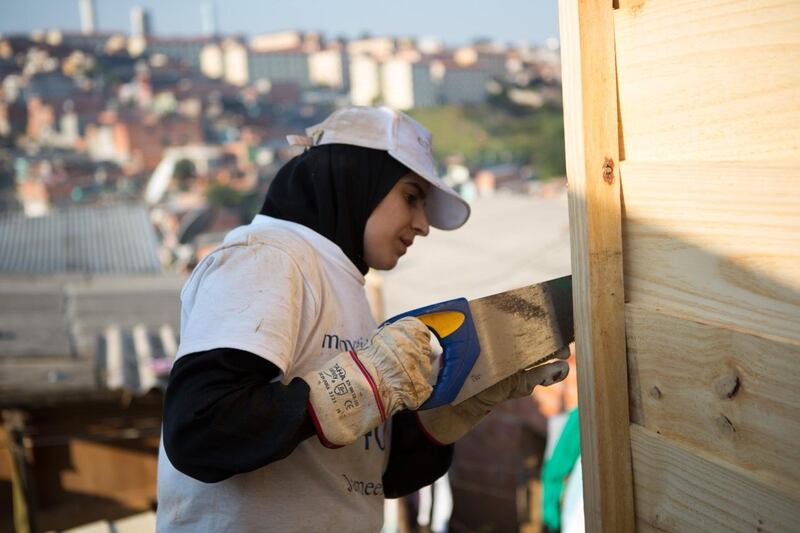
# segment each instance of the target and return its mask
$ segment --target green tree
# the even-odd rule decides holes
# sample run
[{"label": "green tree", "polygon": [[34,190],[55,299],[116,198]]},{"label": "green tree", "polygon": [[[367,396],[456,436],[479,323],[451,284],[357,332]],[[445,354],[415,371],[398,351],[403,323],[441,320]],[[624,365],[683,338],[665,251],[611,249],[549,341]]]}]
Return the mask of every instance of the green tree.
[{"label": "green tree", "polygon": [[179,190],[186,191],[190,188],[192,180],[197,177],[196,165],[190,160],[184,158],[177,161],[173,171],[173,177],[177,182]]},{"label": "green tree", "polygon": [[241,223],[246,224],[250,222],[256,214],[258,214],[262,206],[264,199],[264,195],[260,190],[255,190],[241,195],[240,211]]},{"label": "green tree", "polygon": [[240,192],[227,185],[219,183],[209,183],[206,189],[205,194],[208,205],[212,207],[239,208],[245,196]]},{"label": "green tree", "polygon": [[20,207],[16,197],[16,189],[15,170],[12,157],[10,152],[3,149],[0,153],[0,213],[17,210]]},{"label": "green tree", "polygon": [[509,161],[536,166],[538,177],[545,178],[565,175],[563,111],[554,105],[546,105],[538,109],[523,107],[501,99],[492,102],[478,106],[446,106],[412,110],[412,115],[429,128],[433,134],[435,156],[441,161],[452,155],[461,156],[469,166],[475,168]]},{"label": "green tree", "polygon": [[15,171],[11,152],[3,149],[0,153],[0,192],[12,190],[16,188],[15,175]]}]

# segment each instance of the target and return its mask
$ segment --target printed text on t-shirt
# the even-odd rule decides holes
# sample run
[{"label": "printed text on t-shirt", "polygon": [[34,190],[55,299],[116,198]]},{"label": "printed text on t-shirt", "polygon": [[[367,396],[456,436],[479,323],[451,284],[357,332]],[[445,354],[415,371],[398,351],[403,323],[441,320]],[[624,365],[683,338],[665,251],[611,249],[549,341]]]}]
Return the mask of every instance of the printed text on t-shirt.
[{"label": "printed text on t-shirt", "polygon": [[330,349],[337,350],[337,352],[355,350],[365,347],[368,343],[368,339],[362,338],[355,339],[353,340],[341,338],[338,335],[330,333],[332,334],[325,334],[323,338],[322,347],[324,349]]}]

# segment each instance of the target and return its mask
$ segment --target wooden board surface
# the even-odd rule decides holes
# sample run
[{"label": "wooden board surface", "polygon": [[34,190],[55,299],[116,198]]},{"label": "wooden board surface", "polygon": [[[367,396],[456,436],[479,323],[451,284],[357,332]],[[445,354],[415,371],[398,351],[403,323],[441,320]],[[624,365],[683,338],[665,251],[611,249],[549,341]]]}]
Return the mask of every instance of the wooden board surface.
[{"label": "wooden board surface", "polygon": [[634,516],[630,456],[622,265],[622,248],[620,222],[619,160],[612,2],[581,2],[577,0],[560,0],[559,5],[567,173],[569,181],[570,230],[579,394],[585,518],[588,531],[634,531]]},{"label": "wooden board surface", "polygon": [[800,166],[781,163],[674,163],[625,161],[621,168],[624,202],[623,232],[625,255],[626,298],[631,303],[701,322],[722,326],[786,343],[800,344]]},{"label": "wooden board surface", "polygon": [[691,0],[622,0],[614,16],[621,125],[624,138],[623,160],[751,160],[800,159],[800,138],[797,127],[800,122],[800,2],[793,0],[716,0],[708,3]]},{"label": "wooden board surface", "polygon": [[629,369],[631,375],[632,421],[671,439],[705,451],[752,473],[753,477],[787,494],[800,494],[800,351],[800,347],[776,342],[726,329],[668,316],[629,304],[626,308]]},{"label": "wooden board surface", "polygon": [[676,443],[654,432],[633,424],[630,431],[635,484],[637,523],[648,525],[642,530],[653,529],[664,531],[732,531],[750,532],[759,531],[796,531],[800,520],[800,499],[789,497],[754,479],[746,472],[734,466]]}]

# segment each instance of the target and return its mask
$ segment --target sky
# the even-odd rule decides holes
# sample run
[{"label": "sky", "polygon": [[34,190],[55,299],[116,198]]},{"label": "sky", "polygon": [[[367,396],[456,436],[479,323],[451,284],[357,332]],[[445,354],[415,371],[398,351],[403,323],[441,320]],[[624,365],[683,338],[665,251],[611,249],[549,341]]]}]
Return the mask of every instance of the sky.
[{"label": "sky", "polygon": [[[435,37],[451,45],[465,44],[478,37],[485,37],[505,43],[544,43],[545,39],[558,36],[557,0],[280,0],[215,0],[219,33],[224,34],[242,33],[249,35],[291,29],[320,32],[330,38],[341,36],[356,37],[366,32],[376,35]],[[150,11],[154,33],[161,35],[199,35],[201,31],[201,5],[212,0],[94,0],[98,31],[117,31],[130,32],[130,9],[139,4]],[[0,0],[0,34],[26,32],[35,29],[59,28],[65,30],[80,30],[78,0]]]}]

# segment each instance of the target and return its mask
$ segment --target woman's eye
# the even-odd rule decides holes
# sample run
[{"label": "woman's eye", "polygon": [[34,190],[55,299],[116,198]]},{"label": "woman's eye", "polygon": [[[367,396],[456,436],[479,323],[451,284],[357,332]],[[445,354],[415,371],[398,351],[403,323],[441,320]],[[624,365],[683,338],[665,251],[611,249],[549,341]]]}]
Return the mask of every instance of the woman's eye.
[{"label": "woman's eye", "polygon": [[406,200],[408,204],[412,206],[416,205],[418,199],[415,195],[411,194],[407,194],[406,196]]}]

